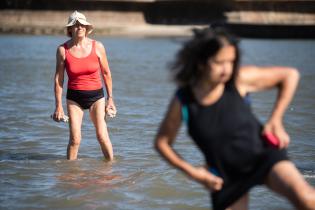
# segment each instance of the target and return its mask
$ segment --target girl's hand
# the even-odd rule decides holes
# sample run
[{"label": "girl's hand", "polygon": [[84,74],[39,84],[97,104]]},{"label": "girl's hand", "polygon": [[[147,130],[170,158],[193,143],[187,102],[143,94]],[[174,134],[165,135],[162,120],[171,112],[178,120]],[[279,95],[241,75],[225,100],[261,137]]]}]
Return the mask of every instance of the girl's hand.
[{"label": "girl's hand", "polygon": [[276,136],[279,141],[279,149],[287,148],[290,142],[290,138],[288,134],[285,130],[283,125],[282,122],[268,121],[270,122],[267,122],[264,128],[263,133],[271,133]]},{"label": "girl's hand", "polygon": [[218,191],[222,189],[223,183],[223,179],[209,172],[206,168],[202,167],[197,167],[193,172],[191,175],[192,178],[206,187],[206,188],[211,190],[212,191]]}]

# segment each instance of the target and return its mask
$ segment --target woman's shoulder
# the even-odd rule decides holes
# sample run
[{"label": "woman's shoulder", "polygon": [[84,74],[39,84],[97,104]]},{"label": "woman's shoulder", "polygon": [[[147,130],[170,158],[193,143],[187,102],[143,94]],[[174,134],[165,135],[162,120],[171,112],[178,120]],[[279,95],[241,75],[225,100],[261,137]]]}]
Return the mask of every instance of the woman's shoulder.
[{"label": "woman's shoulder", "polygon": [[66,48],[64,44],[62,44],[58,46],[57,50],[57,54],[64,56],[65,54],[65,52]]},{"label": "woman's shoulder", "polygon": [[61,44],[57,47],[57,55],[62,56],[60,57],[65,58],[66,50],[67,49],[68,49],[69,44],[70,40],[67,41]]},{"label": "woman's shoulder", "polygon": [[103,46],[102,42],[95,40],[93,40],[95,44],[95,51],[98,56],[101,57],[105,55],[106,55],[106,53],[104,45]]},{"label": "woman's shoulder", "polygon": [[92,42],[96,43],[95,44],[95,47],[98,49],[104,49],[104,47],[103,43],[97,40],[92,40],[91,38]]},{"label": "woman's shoulder", "polygon": [[65,50],[69,48],[70,44],[70,40],[68,40],[62,43],[57,47],[57,51],[64,52],[65,52]]}]

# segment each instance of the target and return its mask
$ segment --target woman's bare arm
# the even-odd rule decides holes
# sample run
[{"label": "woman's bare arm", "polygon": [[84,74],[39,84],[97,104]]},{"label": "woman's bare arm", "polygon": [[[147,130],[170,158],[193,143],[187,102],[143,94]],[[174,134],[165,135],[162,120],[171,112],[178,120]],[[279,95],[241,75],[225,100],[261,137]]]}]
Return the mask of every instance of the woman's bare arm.
[{"label": "woman's bare arm", "polygon": [[54,80],[54,84],[55,102],[55,112],[53,116],[53,117],[56,121],[60,121],[64,116],[64,113],[62,105],[62,96],[64,79],[65,63],[64,64],[65,56],[65,50],[63,46],[59,46],[57,50],[56,57],[56,68]]},{"label": "woman's bare arm", "polygon": [[116,108],[113,99],[113,94],[112,89],[113,85],[111,73],[108,62],[105,48],[102,43],[98,42],[96,42],[96,51],[99,58],[100,65],[103,78],[105,85],[105,86],[107,93],[107,97],[108,101],[106,110],[107,109],[113,109],[115,113],[116,112]]}]

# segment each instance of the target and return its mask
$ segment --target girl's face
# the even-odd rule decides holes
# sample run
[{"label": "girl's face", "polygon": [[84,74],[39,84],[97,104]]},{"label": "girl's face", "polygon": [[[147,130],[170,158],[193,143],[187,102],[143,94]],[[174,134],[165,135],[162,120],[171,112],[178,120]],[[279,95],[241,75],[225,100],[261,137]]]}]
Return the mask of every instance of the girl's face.
[{"label": "girl's face", "polygon": [[86,26],[81,24],[81,23],[77,21],[76,24],[71,27],[72,37],[85,37],[86,35],[87,28]]},{"label": "girl's face", "polygon": [[207,69],[209,73],[209,79],[211,83],[223,83],[228,82],[231,77],[233,72],[233,68],[234,62],[236,58],[236,51],[234,46],[230,45],[226,45],[218,51],[218,53],[214,56],[208,59],[207,64]]}]

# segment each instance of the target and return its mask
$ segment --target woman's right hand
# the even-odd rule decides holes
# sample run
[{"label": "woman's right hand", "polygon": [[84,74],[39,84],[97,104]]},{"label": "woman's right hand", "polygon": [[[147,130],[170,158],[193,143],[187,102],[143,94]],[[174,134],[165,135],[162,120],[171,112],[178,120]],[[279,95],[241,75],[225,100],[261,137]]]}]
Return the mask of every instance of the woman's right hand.
[{"label": "woman's right hand", "polygon": [[223,183],[223,179],[217,176],[216,176],[210,172],[204,167],[196,167],[192,173],[190,174],[192,178],[206,187],[206,188],[211,190],[212,191],[218,191],[222,189]]},{"label": "woman's right hand", "polygon": [[62,107],[58,107],[60,108],[56,108],[52,117],[54,121],[58,122],[62,121],[62,120],[64,117],[64,112]]}]

